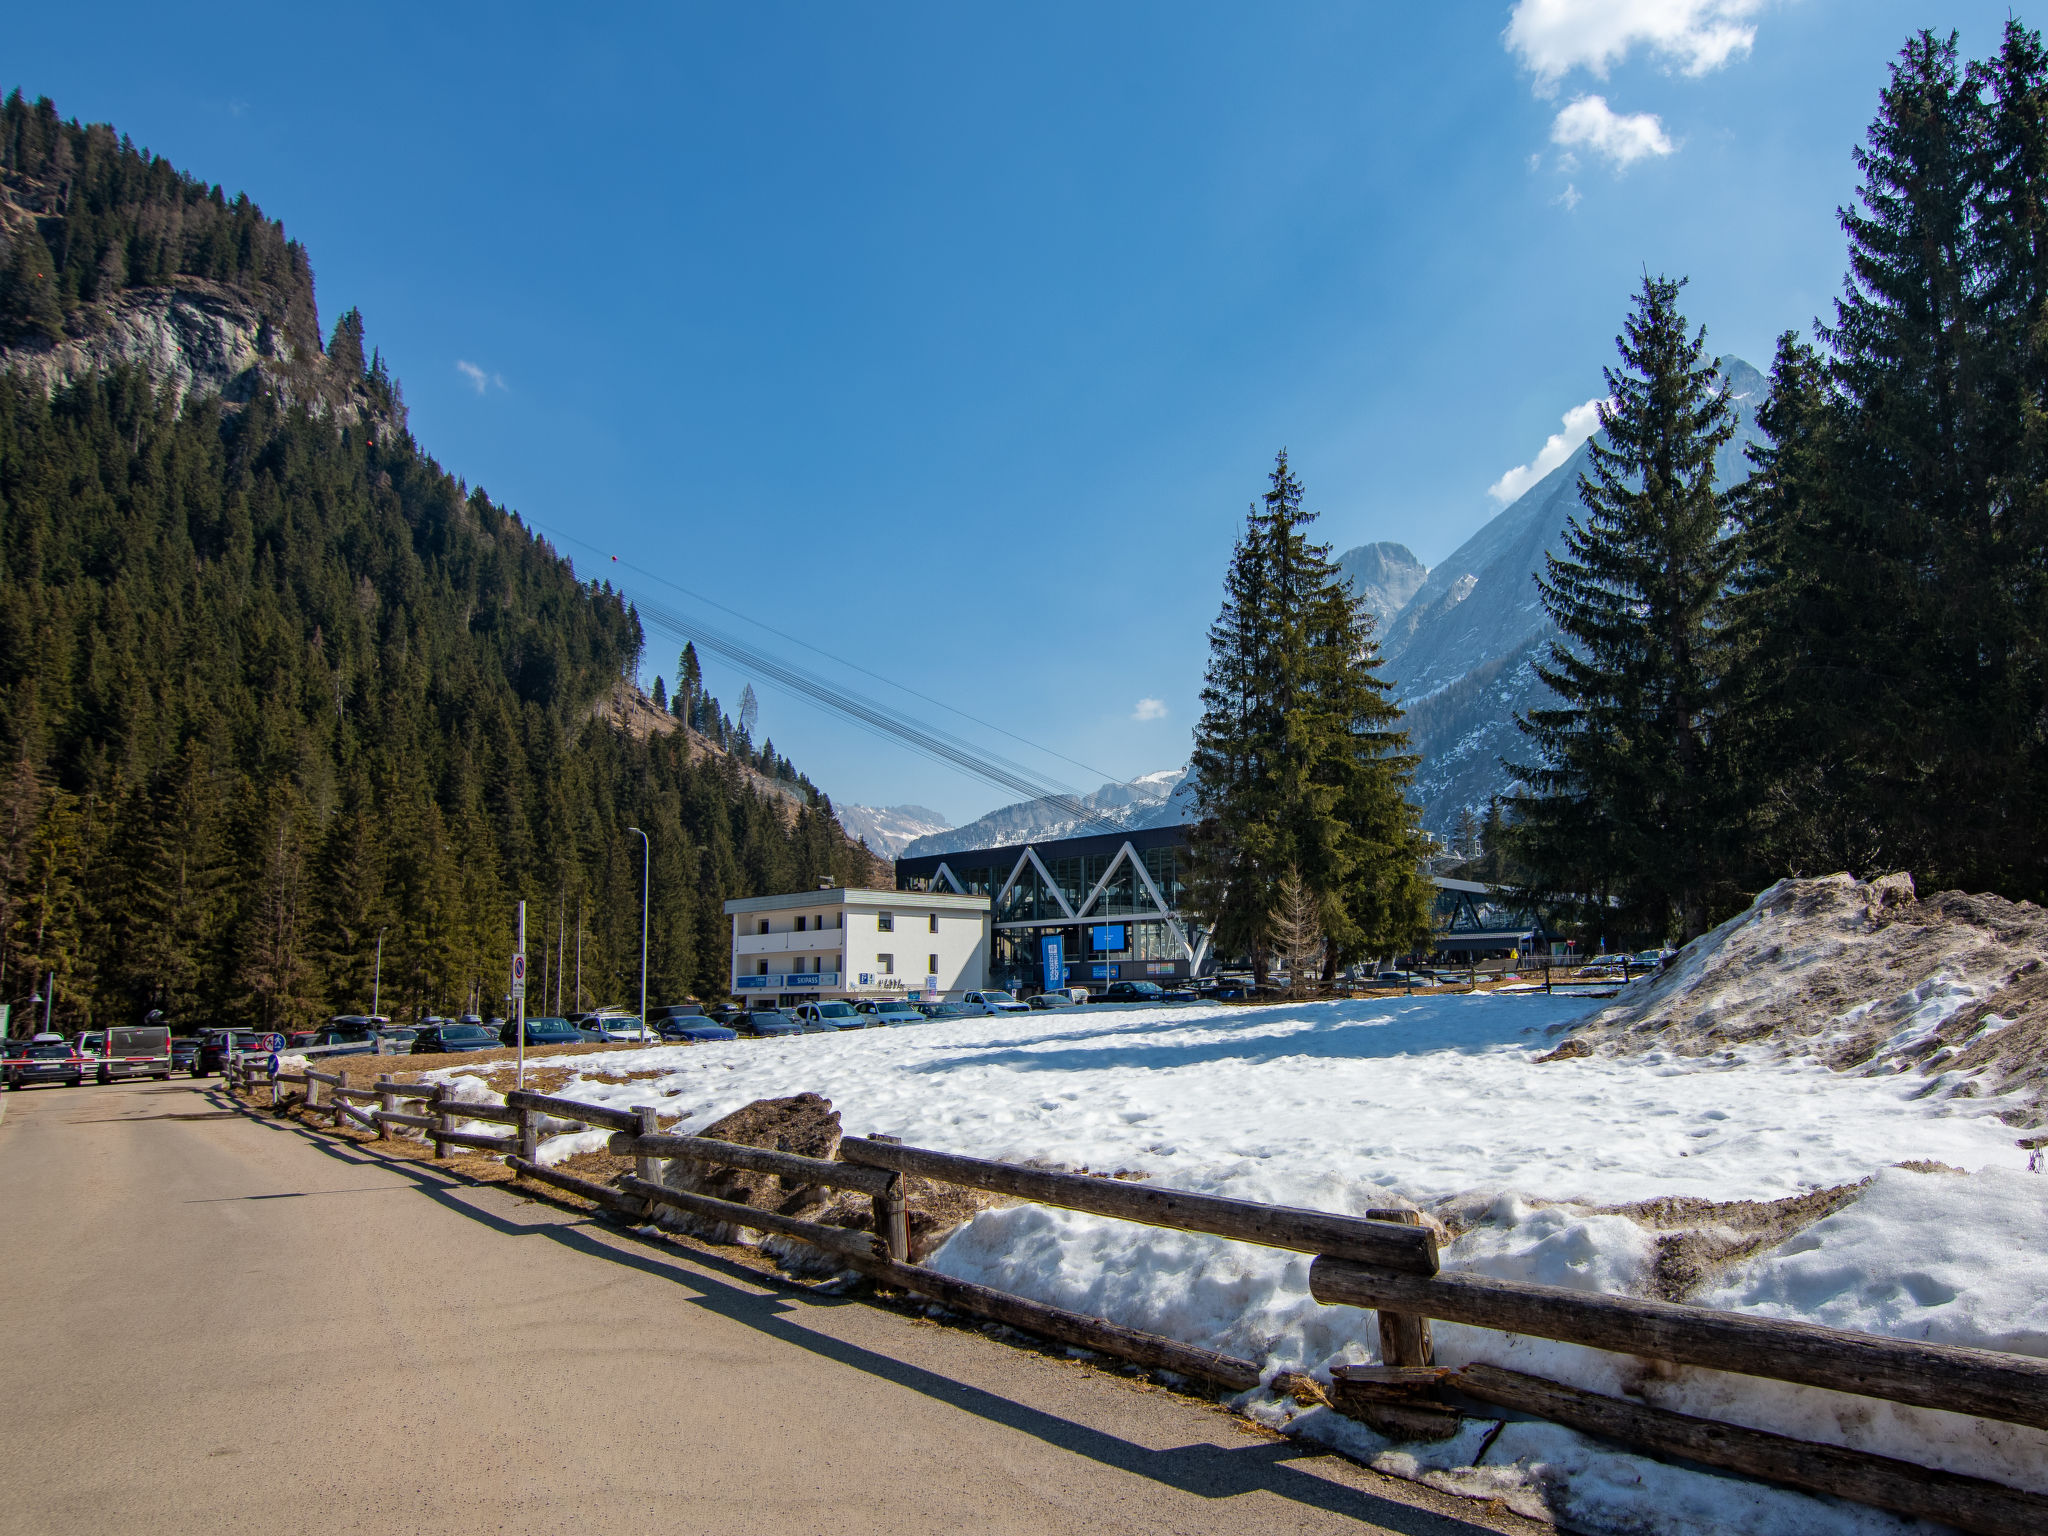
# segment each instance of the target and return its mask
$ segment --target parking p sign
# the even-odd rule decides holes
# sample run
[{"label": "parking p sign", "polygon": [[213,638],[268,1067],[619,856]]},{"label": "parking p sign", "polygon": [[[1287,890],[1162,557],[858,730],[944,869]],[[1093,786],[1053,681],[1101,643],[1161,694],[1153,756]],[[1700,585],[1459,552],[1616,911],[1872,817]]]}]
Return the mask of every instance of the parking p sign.
[{"label": "parking p sign", "polygon": [[511,981],[511,994],[514,999],[523,999],[526,991],[526,956],[522,953],[516,953],[512,958]]}]

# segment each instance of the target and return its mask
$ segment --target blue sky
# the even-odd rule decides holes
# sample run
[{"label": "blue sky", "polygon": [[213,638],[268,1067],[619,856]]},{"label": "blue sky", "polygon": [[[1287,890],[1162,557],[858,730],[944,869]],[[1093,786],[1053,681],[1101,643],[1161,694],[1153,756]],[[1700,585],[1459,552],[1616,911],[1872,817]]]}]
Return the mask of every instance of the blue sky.
[{"label": "blue sky", "polygon": [[[531,8],[359,4],[351,9],[96,6],[89,32],[59,7],[12,16],[4,78],[254,198],[311,249],[325,323],[353,303],[403,383],[418,438],[447,466],[521,512],[801,637],[774,648],[1017,755],[1024,750],[833,667],[848,659],[1121,778],[1184,761],[1224,560],[1276,449],[1285,444],[1334,545],[1397,539],[1434,565],[1495,512],[1495,488],[1599,389],[1628,297],[1644,269],[1690,276],[1687,305],[1717,348],[1767,366],[1774,335],[1827,312],[1845,263],[1836,219],[1887,63],[1914,27],[1956,28],[1972,54],[1994,47],[2006,4],[1815,0],[1493,0],[1437,6],[1112,4]],[[762,729],[838,800],[921,801],[961,821],[1009,798],[762,687]],[[1085,789],[1097,780],[1068,762],[1027,760]],[[712,685],[732,705],[744,679],[714,666]],[[663,641],[645,671],[675,673]]]}]

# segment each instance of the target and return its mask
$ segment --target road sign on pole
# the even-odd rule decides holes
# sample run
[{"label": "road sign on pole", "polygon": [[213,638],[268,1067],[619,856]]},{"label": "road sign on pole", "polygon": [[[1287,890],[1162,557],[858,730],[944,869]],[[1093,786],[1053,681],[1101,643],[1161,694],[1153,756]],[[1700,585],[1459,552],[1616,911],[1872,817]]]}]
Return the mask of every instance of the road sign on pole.
[{"label": "road sign on pole", "polygon": [[515,999],[523,999],[526,988],[526,957],[522,954],[515,954],[512,959],[512,985],[511,996]]}]

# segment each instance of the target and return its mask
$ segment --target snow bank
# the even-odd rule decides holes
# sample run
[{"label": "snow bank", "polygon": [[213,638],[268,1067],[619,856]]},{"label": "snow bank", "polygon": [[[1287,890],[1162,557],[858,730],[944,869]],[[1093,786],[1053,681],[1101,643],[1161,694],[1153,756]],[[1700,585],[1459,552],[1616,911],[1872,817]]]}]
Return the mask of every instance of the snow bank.
[{"label": "snow bank", "polygon": [[[2043,1351],[2048,1274],[2036,1240],[2048,1216],[2048,1178],[2028,1175],[2007,1123],[2013,1097],[1928,1094],[1918,1073],[1846,1074],[1772,1039],[1700,1053],[1660,1046],[1538,1064],[1583,999],[1454,995],[1237,1009],[1106,1010],[954,1021],[833,1036],[653,1049],[574,1059],[583,1075],[560,1094],[617,1107],[654,1104],[668,1126],[694,1132],[750,1101],[807,1090],[831,1097],[849,1129],[975,1155],[1141,1176],[1166,1185],[1344,1212],[1409,1202],[1447,1224],[1446,1267],[1593,1290],[1668,1295],[1672,1223],[1725,1227],[1735,1263],[1701,1271],[1712,1304],[1899,1334]],[[1319,1305],[1307,1294],[1307,1257],[1038,1207],[983,1211],[929,1261],[948,1273],[1244,1357],[1328,1378],[1332,1366],[1377,1358],[1371,1313]],[[1325,1409],[1293,1418],[1294,1433],[1341,1442],[1383,1468],[1545,1512],[1585,1531],[1879,1532],[1912,1528],[1871,1512],[1620,1454],[1553,1426],[1474,1426],[1444,1447],[1395,1447]],[[1670,1407],[2041,1488],[2048,1435],[1713,1372],[1651,1369],[1624,1356],[1438,1324],[1438,1358],[1448,1365],[1480,1360]],[[1789,1201],[1790,1225],[1737,1227],[1732,1201]],[[1903,1158],[1976,1171],[1966,1175],[1892,1169]],[[542,1157],[556,1161],[583,1137],[546,1141]],[[1286,1419],[1284,1404],[1255,1397],[1252,1410]]]},{"label": "snow bank", "polygon": [[2013,1120],[2036,1123],[2043,1118],[2042,1090],[2048,1086],[2048,914],[2030,903],[1951,891],[1919,901],[1908,876],[1894,875],[1866,883],[1845,874],[1820,879],[1779,881],[1742,913],[1686,947],[1662,975],[1581,1021],[1574,1037],[1615,1052],[1660,1049],[1701,1056],[1736,1045],[1770,1042],[1786,1052],[1813,1055],[1835,1069],[1882,1073],[1919,1072],[1921,1089],[1932,1095],[1970,1097],[2029,1089],[2033,1102]]}]

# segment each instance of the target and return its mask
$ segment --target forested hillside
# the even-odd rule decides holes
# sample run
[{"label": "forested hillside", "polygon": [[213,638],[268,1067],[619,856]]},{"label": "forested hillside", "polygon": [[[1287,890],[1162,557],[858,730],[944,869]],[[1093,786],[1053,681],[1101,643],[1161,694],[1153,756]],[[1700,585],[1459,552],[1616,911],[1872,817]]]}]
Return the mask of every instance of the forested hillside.
[{"label": "forested hillside", "polygon": [[[177,1022],[295,1023],[369,1007],[379,933],[385,1013],[492,1009],[505,984],[515,900],[530,901],[534,977],[562,918],[571,966],[581,911],[585,1003],[637,998],[642,827],[652,838],[650,992],[657,1001],[725,989],[725,897],[872,873],[806,781],[773,794],[745,766],[753,748],[722,719],[731,752],[689,732],[621,730],[614,699],[643,645],[638,618],[609,586],[587,584],[504,508],[443,470],[407,434],[396,386],[349,313],[322,347],[305,254],[245,199],[226,199],[98,127],[83,128],[14,96],[0,113],[5,251],[0,252],[0,937],[0,993],[25,1033],[30,993],[54,970],[57,1028],[120,1022],[160,1006]],[[127,343],[195,293],[244,340],[225,391],[186,338],[163,367]]]}]

